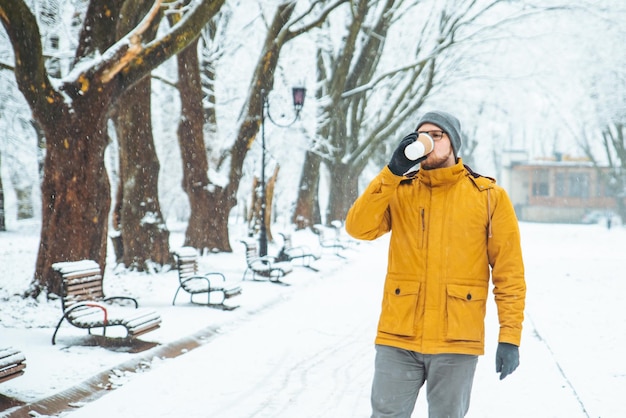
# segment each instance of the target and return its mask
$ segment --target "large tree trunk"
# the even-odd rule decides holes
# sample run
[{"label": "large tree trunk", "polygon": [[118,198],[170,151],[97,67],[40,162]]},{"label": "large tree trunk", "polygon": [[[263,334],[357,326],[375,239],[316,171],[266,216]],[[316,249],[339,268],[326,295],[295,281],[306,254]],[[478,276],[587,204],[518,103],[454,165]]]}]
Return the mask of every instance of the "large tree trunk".
[{"label": "large tree trunk", "polygon": [[[322,158],[317,152],[307,151],[301,173],[296,202],[291,220],[297,229],[302,229],[321,223],[321,215],[319,201],[319,192],[320,170]],[[317,89],[315,93],[316,100],[320,101],[327,91],[326,83],[327,73],[322,51],[318,48],[316,52],[316,67]],[[317,128],[317,138],[327,138],[329,134],[329,124],[321,122]]]},{"label": "large tree trunk", "polygon": [[[125,266],[140,271],[150,271],[156,267],[170,262],[169,241],[169,233],[162,215],[158,195],[158,184],[160,165],[155,149],[151,116],[151,78],[146,77],[124,92],[118,100],[114,117],[119,147],[120,167],[117,200],[115,207],[114,219],[121,233],[116,239],[122,254],[121,260]],[[124,37],[149,11],[151,6],[149,2],[126,2],[120,14],[126,17],[118,23],[118,38]],[[145,42],[154,39],[159,20],[155,19],[144,34]]]},{"label": "large tree trunk", "polygon": [[350,165],[342,164],[335,164],[329,168],[332,181],[330,182],[329,199],[326,215],[326,224],[336,220],[344,221],[349,209],[358,196],[358,174]]},{"label": "large tree trunk", "polygon": [[219,202],[223,200],[224,189],[210,183],[208,176],[208,160],[203,133],[204,115],[202,104],[202,96],[200,72],[197,47],[197,40],[177,56],[179,80],[178,84],[181,101],[181,117],[178,128],[178,137],[182,159],[183,169],[183,188],[188,196],[191,210],[185,237],[184,245],[193,247],[201,250],[232,252],[228,237],[228,225],[220,225],[215,222],[214,211],[219,209]]},{"label": "large tree trunk", "polygon": [[273,236],[271,230],[272,213],[274,192],[276,183],[277,182],[280,166],[276,163],[272,176],[266,179],[265,202],[265,207],[266,207],[264,219],[262,221],[262,205],[263,199],[262,186],[259,178],[255,177],[253,181],[252,194],[252,203],[250,212],[248,215],[248,232],[250,236],[260,231],[261,221],[265,223],[266,234],[268,242],[273,242]]},{"label": "large tree trunk", "polygon": [[169,241],[169,233],[163,218],[158,197],[158,182],[160,166],[154,144],[151,119],[151,79],[145,79],[129,89],[119,100],[114,120],[119,144],[120,164],[118,198],[116,209],[120,213],[115,217],[121,232],[122,261],[125,266],[140,271],[151,270],[156,266],[152,264],[162,265],[170,262]]},{"label": "large tree trunk", "polygon": [[110,185],[104,165],[104,152],[107,145],[106,127],[104,121],[105,108],[95,106],[81,106],[77,104],[73,114],[62,112],[55,118],[44,118],[39,114],[39,121],[44,128],[48,141],[47,152],[44,164],[45,175],[42,184],[42,224],[39,250],[37,258],[33,291],[35,295],[45,289],[50,293],[61,294],[61,283],[54,280],[51,267],[54,262],[92,259],[104,267],[106,258],[106,242],[110,201]]},{"label": "large tree trunk", "polygon": [[321,223],[321,217],[319,201],[319,187],[321,159],[319,155],[307,150],[301,174],[295,207],[291,221],[298,229],[303,229]]},{"label": "large tree trunk", "polygon": [[295,9],[295,2],[282,4],[277,8],[273,21],[268,30],[262,52],[256,65],[246,105],[236,140],[230,152],[228,183],[224,189],[218,189],[210,192],[214,203],[209,215],[212,223],[211,227],[217,231],[226,231],[225,243],[229,241],[228,230],[229,214],[237,202],[236,197],[242,174],[242,168],[248,150],[252,145],[259,131],[263,106],[261,90],[271,91],[274,83],[274,71],[277,66],[280,52],[285,43],[298,34],[289,31],[286,26]]}]

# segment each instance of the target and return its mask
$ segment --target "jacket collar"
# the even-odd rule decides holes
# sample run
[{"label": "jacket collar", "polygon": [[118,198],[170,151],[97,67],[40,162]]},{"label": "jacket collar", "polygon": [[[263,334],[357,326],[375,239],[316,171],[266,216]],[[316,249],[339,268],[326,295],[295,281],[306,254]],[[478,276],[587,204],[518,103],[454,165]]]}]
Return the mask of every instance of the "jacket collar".
[{"label": "jacket collar", "polygon": [[450,167],[428,170],[424,170],[420,169],[417,174],[417,177],[420,182],[430,187],[437,187],[452,184],[457,182],[465,176],[466,171],[461,158],[458,158],[456,164]]}]

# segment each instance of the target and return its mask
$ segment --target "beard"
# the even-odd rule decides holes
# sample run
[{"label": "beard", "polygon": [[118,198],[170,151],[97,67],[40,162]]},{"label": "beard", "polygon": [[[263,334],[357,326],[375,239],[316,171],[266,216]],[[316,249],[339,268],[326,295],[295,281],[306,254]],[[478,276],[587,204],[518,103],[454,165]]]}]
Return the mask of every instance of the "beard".
[{"label": "beard", "polygon": [[454,158],[452,148],[444,155],[438,155],[433,152],[430,153],[425,160],[420,163],[420,168],[427,170],[442,168],[450,166],[449,162],[452,156],[452,161],[456,161],[456,158]]}]

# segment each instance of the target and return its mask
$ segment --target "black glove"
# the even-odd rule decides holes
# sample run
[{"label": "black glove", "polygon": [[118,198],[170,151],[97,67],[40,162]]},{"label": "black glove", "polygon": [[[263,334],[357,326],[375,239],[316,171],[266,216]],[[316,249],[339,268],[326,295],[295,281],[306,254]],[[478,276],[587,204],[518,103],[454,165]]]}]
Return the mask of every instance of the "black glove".
[{"label": "black glove", "polygon": [[404,152],[406,147],[417,140],[418,135],[417,132],[413,132],[403,138],[399,145],[394,152],[388,165],[391,172],[396,175],[401,176],[405,173],[412,167],[425,159],[426,155],[416,160],[411,160],[406,157]]},{"label": "black glove", "polygon": [[500,372],[500,380],[504,379],[504,378],[510,374],[518,367],[519,363],[519,350],[518,346],[508,343],[499,343],[497,348],[496,357],[496,372]]}]

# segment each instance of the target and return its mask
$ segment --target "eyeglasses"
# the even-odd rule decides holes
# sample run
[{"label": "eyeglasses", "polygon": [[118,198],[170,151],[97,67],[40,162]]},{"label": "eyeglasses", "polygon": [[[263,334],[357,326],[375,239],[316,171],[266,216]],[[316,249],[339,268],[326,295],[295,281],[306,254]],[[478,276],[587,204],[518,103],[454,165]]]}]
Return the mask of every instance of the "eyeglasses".
[{"label": "eyeglasses", "polygon": [[416,133],[420,134],[424,133],[429,135],[429,136],[433,138],[434,141],[438,141],[442,139],[444,134],[446,134],[447,133],[441,130],[432,130],[430,131],[419,131]]}]

